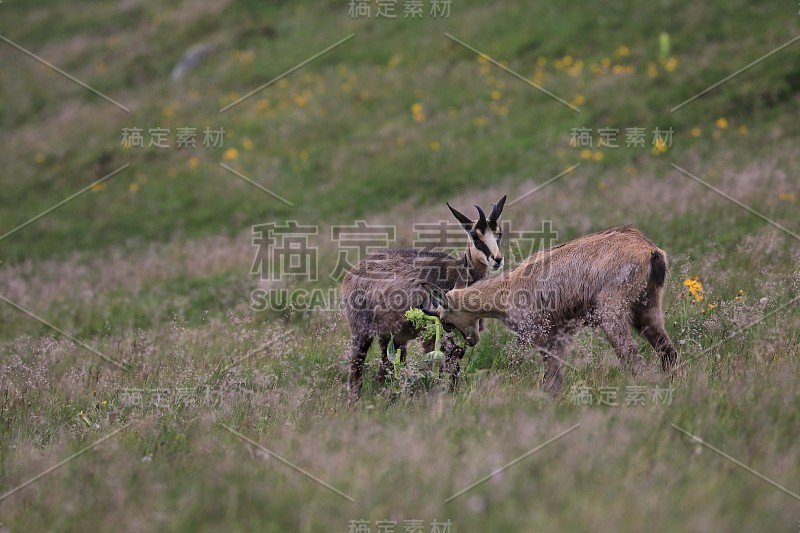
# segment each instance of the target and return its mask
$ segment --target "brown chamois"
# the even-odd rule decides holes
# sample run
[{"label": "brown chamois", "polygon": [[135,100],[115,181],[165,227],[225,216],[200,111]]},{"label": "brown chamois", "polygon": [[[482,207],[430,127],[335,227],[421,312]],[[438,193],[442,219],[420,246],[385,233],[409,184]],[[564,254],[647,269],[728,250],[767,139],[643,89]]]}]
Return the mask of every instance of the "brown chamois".
[{"label": "brown chamois", "polygon": [[545,387],[553,393],[560,392],[562,385],[562,366],[574,330],[581,326],[598,326],[603,329],[624,367],[635,370],[642,360],[630,331],[631,324],[660,354],[663,370],[671,369],[677,360],[677,353],[664,327],[662,299],[667,269],[666,254],[638,230],[630,227],[618,227],[585,236],[534,254],[513,270],[495,278],[482,280],[467,288],[455,289],[445,293],[441,288],[421,283],[431,293],[435,308],[427,312],[438,315],[444,323],[461,331],[469,345],[476,345],[479,339],[478,319],[495,317],[517,333],[520,343],[540,349],[545,365]]},{"label": "brown chamois", "polygon": [[[420,333],[405,317],[405,312],[412,307],[430,307],[430,295],[418,282],[424,281],[445,291],[470,285],[502,267],[503,257],[499,248],[502,232],[498,222],[506,199],[504,195],[493,207],[488,218],[480,207],[476,205],[479,216],[478,221],[473,221],[446,203],[449,209],[469,237],[466,251],[458,257],[443,251],[420,249],[389,249],[377,251],[360,260],[344,277],[341,290],[343,307],[352,335],[349,357],[350,370],[348,387],[351,402],[360,395],[363,367],[367,353],[374,339],[378,339],[381,352],[381,365],[377,377],[380,382],[385,381],[390,365],[386,351],[391,338],[401,353],[401,358],[405,358],[407,342],[418,337]],[[455,374],[458,361],[444,365]],[[433,350],[433,340],[425,343],[425,351]],[[455,351],[455,346],[448,342],[449,351]],[[463,355],[463,350],[452,356],[457,358]]]}]

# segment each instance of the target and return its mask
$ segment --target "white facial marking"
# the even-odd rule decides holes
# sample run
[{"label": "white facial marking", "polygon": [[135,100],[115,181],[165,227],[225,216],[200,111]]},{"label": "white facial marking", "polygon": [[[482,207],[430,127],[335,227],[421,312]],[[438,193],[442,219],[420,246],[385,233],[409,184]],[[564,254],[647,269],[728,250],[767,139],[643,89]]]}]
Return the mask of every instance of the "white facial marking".
[{"label": "white facial marking", "polygon": [[[503,263],[501,254],[495,234],[489,228],[483,233],[482,240],[490,252],[493,257],[488,257],[484,254],[480,252],[481,261],[492,270],[496,269],[499,270]],[[499,264],[495,262],[494,257],[501,257],[501,260]]]}]

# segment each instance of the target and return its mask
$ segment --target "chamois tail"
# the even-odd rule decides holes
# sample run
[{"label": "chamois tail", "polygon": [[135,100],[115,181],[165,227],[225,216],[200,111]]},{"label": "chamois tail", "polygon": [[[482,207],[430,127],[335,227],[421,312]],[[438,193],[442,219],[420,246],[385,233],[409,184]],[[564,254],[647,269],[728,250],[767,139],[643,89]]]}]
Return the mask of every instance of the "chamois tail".
[{"label": "chamois tail", "polygon": [[667,272],[667,263],[665,255],[661,250],[653,250],[650,258],[649,281],[657,287],[660,288],[664,286]]}]

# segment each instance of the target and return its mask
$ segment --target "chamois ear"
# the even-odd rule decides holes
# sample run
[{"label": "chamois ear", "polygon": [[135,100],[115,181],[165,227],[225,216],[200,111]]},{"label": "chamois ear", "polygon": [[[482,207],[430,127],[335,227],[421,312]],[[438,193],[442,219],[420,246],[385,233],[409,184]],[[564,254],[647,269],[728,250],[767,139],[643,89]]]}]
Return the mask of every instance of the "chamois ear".
[{"label": "chamois ear", "polygon": [[479,218],[475,226],[478,230],[479,228],[482,232],[486,229],[488,225],[487,220],[485,214],[482,209],[477,205],[473,205],[477,210],[479,214]]},{"label": "chamois ear", "polygon": [[488,221],[490,225],[496,225],[497,220],[498,220],[502,213],[507,196],[505,195],[495,204],[493,204],[493,207],[489,217]]},{"label": "chamois ear", "polygon": [[466,216],[452,207],[449,203],[445,203],[448,207],[453,215],[458,221],[462,226],[465,231],[470,232],[474,224],[474,222]]},{"label": "chamois ear", "polygon": [[[445,292],[437,285],[427,282],[422,282],[421,285],[429,294],[431,298],[431,302],[434,307],[440,307],[446,310],[449,308],[449,303]],[[427,314],[437,316],[436,313],[430,313],[423,310]]]}]

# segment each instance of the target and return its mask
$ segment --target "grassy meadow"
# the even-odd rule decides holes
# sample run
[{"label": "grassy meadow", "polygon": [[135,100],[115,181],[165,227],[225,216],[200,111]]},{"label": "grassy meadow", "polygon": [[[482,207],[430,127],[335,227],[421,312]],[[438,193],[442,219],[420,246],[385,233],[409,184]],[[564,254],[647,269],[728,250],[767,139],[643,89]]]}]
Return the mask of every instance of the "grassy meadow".
[{"label": "grassy meadow", "polygon": [[[800,24],[797,3],[675,1],[553,4],[453,0],[448,16],[434,17],[426,0],[422,17],[405,17],[402,0],[388,18],[348,16],[348,1],[71,1],[0,2],[0,520],[0,532],[53,531],[438,531],[798,531],[800,506],[800,178]],[[347,405],[349,331],[340,310],[252,309],[254,289],[333,290],[340,249],[331,228],[363,222],[396,227],[395,247],[415,240],[414,224],[450,220],[445,201],[471,216],[475,202],[486,208],[504,194],[510,198],[502,217],[518,229],[536,231],[548,220],[560,242],[620,224],[636,225],[670,255],[664,314],[682,363],[671,379],[638,336],[648,368],[636,377],[624,372],[602,333],[586,329],[576,340],[563,394],[554,399],[540,388],[544,370],[538,353],[520,353],[503,325],[489,321],[480,343],[468,351],[457,391],[430,374],[415,344],[396,380],[377,385],[378,348],[369,353],[362,399]],[[316,227],[317,279],[265,280],[254,274],[253,226],[288,221]],[[170,75],[188,49],[201,46],[204,56],[178,80]],[[339,41],[338,46],[240,102],[241,98]],[[177,147],[178,128],[197,128],[196,147]],[[142,128],[145,146],[124,146],[125,129]],[[225,130],[223,146],[204,146],[204,129]],[[169,129],[166,147],[150,146],[153,128]],[[40,57],[91,88],[68,79],[16,47]],[[592,146],[576,146],[575,132],[589,130]],[[754,62],[750,67],[697,98],[697,94]],[[643,144],[626,143],[633,129],[641,130]],[[601,143],[601,132],[617,130],[616,141]],[[551,97],[500,66],[551,92]],[[503,245],[511,264],[515,243]]]}]

